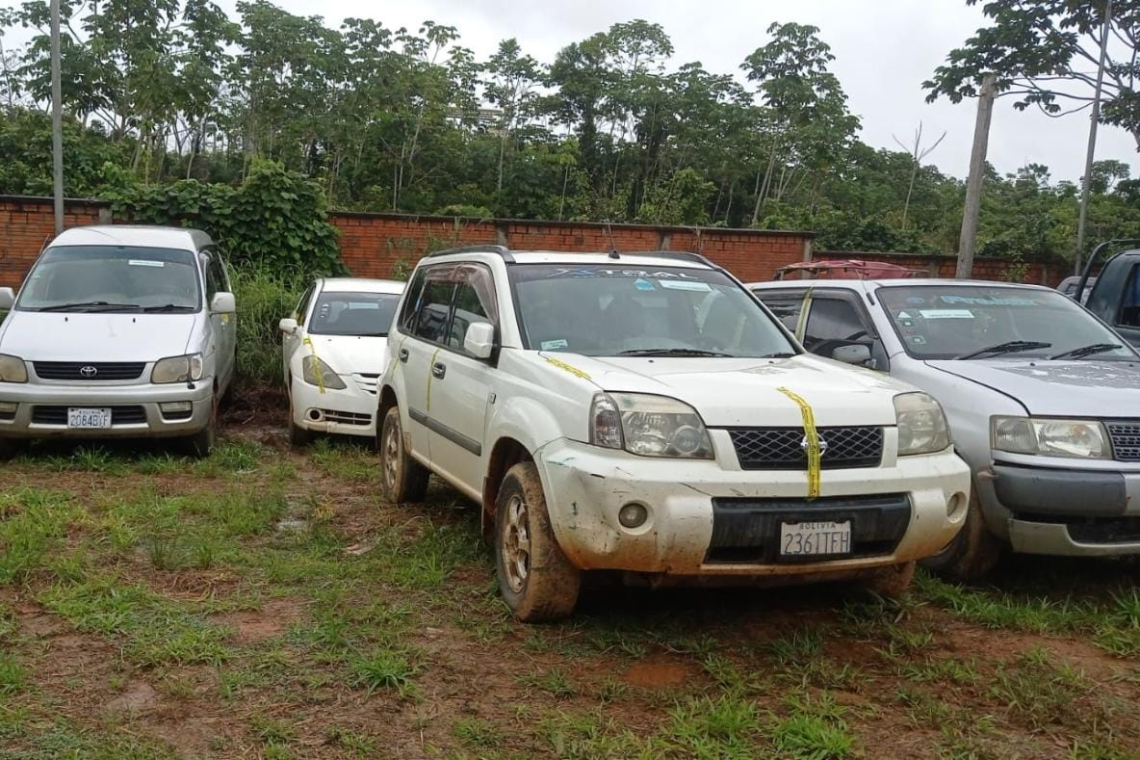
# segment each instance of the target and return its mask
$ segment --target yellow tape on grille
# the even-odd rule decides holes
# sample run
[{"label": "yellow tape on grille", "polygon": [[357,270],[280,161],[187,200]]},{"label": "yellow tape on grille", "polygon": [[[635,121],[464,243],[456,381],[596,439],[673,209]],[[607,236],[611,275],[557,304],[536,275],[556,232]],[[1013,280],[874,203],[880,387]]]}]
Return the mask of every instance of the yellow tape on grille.
[{"label": "yellow tape on grille", "polygon": [[434,367],[441,349],[437,348],[434,353],[433,353],[428,366],[429,372],[427,382],[427,398],[426,403],[427,411],[430,412],[431,410],[432,384]]},{"label": "yellow tape on grille", "polygon": [[566,371],[584,380],[590,380],[591,378],[589,374],[573,366],[552,357],[545,357],[546,361],[557,367]]},{"label": "yellow tape on grille", "polygon": [[818,498],[820,494],[821,468],[821,450],[813,412],[809,404],[803,398],[786,388],[781,387],[777,390],[785,395],[798,405],[801,411],[807,445],[808,471],[808,499]]},{"label": "yellow tape on grille", "polygon": [[319,359],[317,352],[313,343],[309,337],[303,338],[303,345],[308,347],[311,352],[309,359],[313,372],[317,379],[317,383],[320,394],[325,394],[326,390],[323,381],[323,373],[320,368]]}]

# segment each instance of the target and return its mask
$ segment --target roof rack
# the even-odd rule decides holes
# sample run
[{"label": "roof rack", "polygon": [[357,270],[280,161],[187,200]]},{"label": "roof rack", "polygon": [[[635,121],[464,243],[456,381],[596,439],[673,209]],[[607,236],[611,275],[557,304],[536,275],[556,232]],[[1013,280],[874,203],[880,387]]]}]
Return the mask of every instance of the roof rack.
[{"label": "roof rack", "polygon": [[426,254],[424,258],[466,253],[490,253],[500,255],[506,263],[513,263],[514,259],[510,251],[506,246],[487,244],[464,246],[440,250]]},{"label": "roof rack", "polygon": [[671,259],[693,263],[706,265],[712,268],[721,268],[703,255],[694,252],[684,251],[625,251],[620,253],[621,256],[651,256],[660,258]]}]

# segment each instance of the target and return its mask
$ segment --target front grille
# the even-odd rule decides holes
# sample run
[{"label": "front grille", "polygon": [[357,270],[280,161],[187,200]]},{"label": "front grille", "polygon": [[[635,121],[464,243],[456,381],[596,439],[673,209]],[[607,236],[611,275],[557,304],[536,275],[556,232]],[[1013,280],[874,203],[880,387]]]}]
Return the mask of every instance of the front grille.
[{"label": "front grille", "polygon": [[375,396],[378,392],[379,374],[363,373],[357,373],[354,378],[359,388],[365,392]]},{"label": "front grille", "polygon": [[893,552],[905,534],[910,522],[912,509],[909,499],[905,494],[886,494],[863,497],[830,497],[813,499],[713,498],[713,535],[706,557],[706,563],[733,564],[815,562],[828,557],[781,557],[779,547],[782,523],[814,522],[851,522],[851,553],[842,555],[842,559],[888,555]]},{"label": "front grille", "polygon": [[1121,461],[1140,461],[1140,421],[1111,421],[1106,423],[1113,447],[1115,458]]},{"label": "front grille", "polygon": [[371,415],[344,411],[330,410],[321,410],[326,420],[329,422],[347,425],[367,426],[371,423],[372,419]]},{"label": "front grille", "polygon": [[38,362],[33,363],[38,378],[50,380],[93,381],[121,381],[138,379],[142,374],[146,365],[142,362],[119,363],[107,362]]},{"label": "front grille", "polygon": [[[69,406],[57,406],[37,405],[32,408],[32,423],[37,424],[67,426]],[[147,422],[145,410],[142,406],[112,406],[112,426],[124,425],[143,424]]]},{"label": "front grille", "polygon": [[[807,468],[807,452],[803,445],[805,434],[803,428],[742,428],[728,430],[743,470],[801,470]],[[882,460],[884,435],[882,427],[833,427],[819,429],[818,434],[824,450],[821,457],[821,469],[867,468],[878,467]]]}]

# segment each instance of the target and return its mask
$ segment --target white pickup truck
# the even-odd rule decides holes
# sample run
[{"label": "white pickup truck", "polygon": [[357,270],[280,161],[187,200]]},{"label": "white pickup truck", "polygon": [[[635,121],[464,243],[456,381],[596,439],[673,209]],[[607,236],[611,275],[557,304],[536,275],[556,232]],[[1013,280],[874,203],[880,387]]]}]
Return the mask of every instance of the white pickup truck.
[{"label": "white pickup truck", "polygon": [[680,253],[600,254],[522,253],[491,246],[438,253],[420,260],[389,332],[390,364],[381,382],[379,412],[384,494],[395,503],[422,499],[430,471],[482,505],[485,524],[493,527],[500,590],[518,618],[529,621],[563,618],[574,610],[584,571],[616,570],[653,584],[711,576],[781,583],[858,578],[887,591],[905,588],[917,560],[942,550],[962,526],[969,498],[968,466],[953,453],[943,412],[933,398],[886,376],[810,356],[738,281],[700,256]]}]

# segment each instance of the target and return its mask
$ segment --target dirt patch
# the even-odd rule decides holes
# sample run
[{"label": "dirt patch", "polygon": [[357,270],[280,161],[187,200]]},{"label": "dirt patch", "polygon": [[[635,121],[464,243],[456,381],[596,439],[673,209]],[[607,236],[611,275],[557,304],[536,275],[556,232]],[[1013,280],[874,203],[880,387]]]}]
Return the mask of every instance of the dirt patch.
[{"label": "dirt patch", "polygon": [[631,664],[623,676],[623,680],[630,685],[642,688],[653,689],[665,689],[680,686],[690,681],[697,676],[697,672],[691,663],[680,662],[667,657],[651,657]]},{"label": "dirt patch", "polygon": [[160,697],[157,691],[147,683],[142,681],[131,681],[127,686],[123,693],[108,702],[106,709],[111,713],[138,712],[153,708],[158,704]]},{"label": "dirt patch", "polygon": [[230,628],[233,632],[233,641],[238,644],[256,644],[283,634],[291,625],[303,617],[304,607],[299,601],[290,599],[277,599],[266,603],[261,610],[232,612],[211,616],[212,623]]}]

